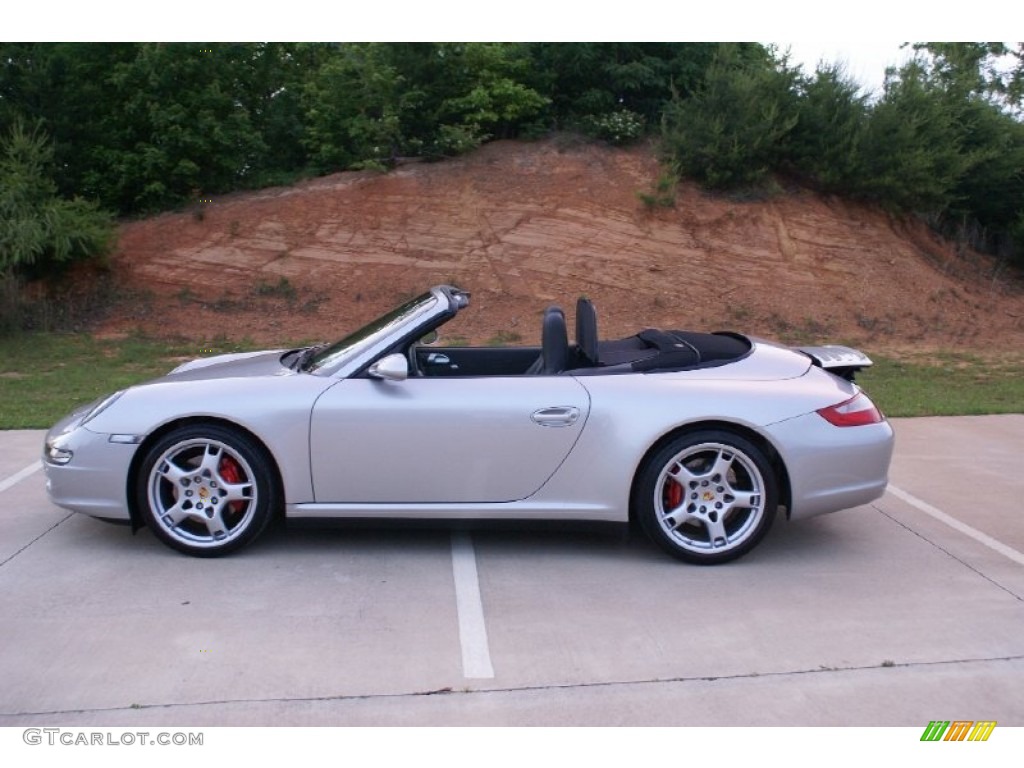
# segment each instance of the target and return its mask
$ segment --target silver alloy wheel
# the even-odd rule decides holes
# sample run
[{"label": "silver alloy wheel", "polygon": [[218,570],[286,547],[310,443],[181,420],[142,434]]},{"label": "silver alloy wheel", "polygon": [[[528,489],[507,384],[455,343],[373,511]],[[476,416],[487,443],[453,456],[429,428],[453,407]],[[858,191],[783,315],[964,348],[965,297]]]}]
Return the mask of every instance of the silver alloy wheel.
[{"label": "silver alloy wheel", "polygon": [[259,502],[256,476],[250,463],[242,453],[223,441],[210,438],[194,438],[175,443],[162,452],[153,464],[148,476],[147,497],[152,519],[169,538],[189,549],[198,548],[221,548],[246,532],[256,515]]},{"label": "silver alloy wheel", "polygon": [[662,532],[673,545],[691,553],[722,555],[741,548],[763,529],[760,524],[766,513],[767,495],[765,478],[753,458],[733,445],[717,442],[704,442],[684,448],[665,464],[655,483],[653,501],[655,518]]}]

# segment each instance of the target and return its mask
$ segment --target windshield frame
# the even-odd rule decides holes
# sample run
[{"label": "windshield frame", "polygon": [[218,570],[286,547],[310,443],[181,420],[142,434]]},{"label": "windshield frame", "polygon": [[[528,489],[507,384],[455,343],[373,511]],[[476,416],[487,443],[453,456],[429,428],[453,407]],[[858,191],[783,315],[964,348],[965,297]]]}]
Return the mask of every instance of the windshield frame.
[{"label": "windshield frame", "polygon": [[415,336],[415,330],[434,323],[440,316],[447,315],[450,311],[448,296],[438,288],[434,288],[402,304],[334,343],[316,352],[302,368],[303,372],[321,376],[349,376],[371,362],[376,357],[410,335]]}]

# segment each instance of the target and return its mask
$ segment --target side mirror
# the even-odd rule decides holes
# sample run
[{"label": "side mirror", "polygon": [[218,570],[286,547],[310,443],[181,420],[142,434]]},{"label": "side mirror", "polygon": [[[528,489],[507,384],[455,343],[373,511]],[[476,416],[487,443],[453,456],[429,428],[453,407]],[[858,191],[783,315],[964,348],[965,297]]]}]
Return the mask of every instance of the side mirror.
[{"label": "side mirror", "polygon": [[439,339],[439,332],[435,329],[430,331],[421,338],[420,338],[418,343],[425,346],[429,346],[435,344]]},{"label": "side mirror", "polygon": [[409,370],[408,362],[403,354],[389,354],[375,363],[368,370],[368,375],[374,378],[392,381],[402,381],[408,378]]}]

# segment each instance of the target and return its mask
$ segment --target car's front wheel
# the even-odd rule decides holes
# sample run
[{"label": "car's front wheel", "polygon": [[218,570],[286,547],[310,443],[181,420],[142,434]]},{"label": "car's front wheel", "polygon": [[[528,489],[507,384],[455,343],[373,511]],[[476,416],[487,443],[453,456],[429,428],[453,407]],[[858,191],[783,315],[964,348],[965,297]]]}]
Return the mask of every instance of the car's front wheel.
[{"label": "car's front wheel", "polygon": [[634,500],[636,515],[643,529],[652,540],[675,557],[695,564],[716,564],[735,559],[752,549],[767,533],[776,515],[778,499],[777,479],[763,451],[746,439],[725,431],[710,430],[680,435],[655,453],[641,471]]},{"label": "car's front wheel", "polygon": [[136,503],[146,522],[160,540],[171,547],[191,555],[207,557],[225,554],[245,546],[260,534],[270,520],[275,501],[275,488],[270,460],[263,448],[241,432],[213,424],[192,424],[173,430],[154,443],[146,453],[136,478]]}]

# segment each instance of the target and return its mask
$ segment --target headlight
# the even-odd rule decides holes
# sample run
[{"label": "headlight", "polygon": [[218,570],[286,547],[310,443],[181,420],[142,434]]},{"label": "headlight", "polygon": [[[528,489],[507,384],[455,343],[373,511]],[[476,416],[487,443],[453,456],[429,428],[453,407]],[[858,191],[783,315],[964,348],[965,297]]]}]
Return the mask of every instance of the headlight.
[{"label": "headlight", "polygon": [[48,462],[59,465],[64,465],[70,462],[73,457],[73,452],[68,449],[60,447],[52,442],[47,442],[45,448],[45,457]]}]

